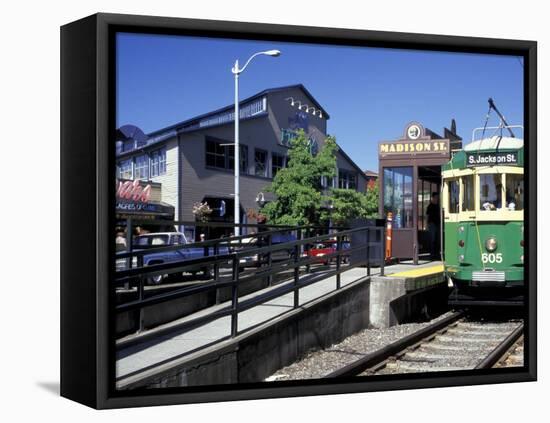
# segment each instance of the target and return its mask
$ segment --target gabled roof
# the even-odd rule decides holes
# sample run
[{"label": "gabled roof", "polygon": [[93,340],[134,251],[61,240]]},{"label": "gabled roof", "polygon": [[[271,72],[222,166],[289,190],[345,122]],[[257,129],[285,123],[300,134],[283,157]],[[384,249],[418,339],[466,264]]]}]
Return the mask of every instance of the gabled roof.
[{"label": "gabled roof", "polygon": [[354,168],[358,173],[358,178],[359,176],[361,177],[366,178],[366,176],[362,169],[357,165],[345,151],[341,148],[339,144],[337,144],[338,149],[337,152],[341,154]]},{"label": "gabled roof", "polygon": [[[326,111],[317,101],[305,87],[303,84],[296,84],[285,86],[266,89],[249,97],[239,101],[239,105],[241,106],[256,99],[271,93],[289,90],[292,89],[301,89],[304,93],[314,105],[316,107],[321,110],[326,119],[330,118],[329,114]],[[233,110],[235,104],[230,104],[230,105],[205,113],[158,130],[152,132],[147,135],[150,137],[155,137],[165,132],[177,130],[190,125],[199,120],[228,111]]]}]

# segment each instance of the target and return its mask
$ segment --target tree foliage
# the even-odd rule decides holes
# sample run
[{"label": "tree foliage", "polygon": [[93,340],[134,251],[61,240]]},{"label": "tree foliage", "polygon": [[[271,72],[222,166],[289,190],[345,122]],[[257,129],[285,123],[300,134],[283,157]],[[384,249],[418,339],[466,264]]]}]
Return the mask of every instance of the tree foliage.
[{"label": "tree foliage", "polygon": [[336,152],[338,148],[334,137],[327,137],[323,146],[316,156],[310,152],[309,140],[303,131],[299,131],[295,138],[291,140],[287,167],[279,170],[271,184],[265,190],[275,194],[277,198],[263,207],[261,213],[266,215],[268,222],[272,224],[291,225],[321,225],[326,224],[331,220],[333,225],[346,223],[349,219],[363,217],[372,217],[376,215],[377,207],[377,191],[365,194],[349,189],[323,189],[321,183],[322,179],[329,181],[336,176]]},{"label": "tree foliage", "polygon": [[328,178],[334,177],[336,171],[335,152],[337,148],[336,143],[333,137],[327,137],[324,146],[315,156],[311,154],[309,140],[303,130],[299,130],[290,143],[287,167],[279,170],[271,184],[266,190],[277,195],[276,200],[266,204],[262,209],[262,213],[266,215],[269,223],[287,225],[303,225],[318,224],[320,220],[324,197],[322,193],[321,176]]}]

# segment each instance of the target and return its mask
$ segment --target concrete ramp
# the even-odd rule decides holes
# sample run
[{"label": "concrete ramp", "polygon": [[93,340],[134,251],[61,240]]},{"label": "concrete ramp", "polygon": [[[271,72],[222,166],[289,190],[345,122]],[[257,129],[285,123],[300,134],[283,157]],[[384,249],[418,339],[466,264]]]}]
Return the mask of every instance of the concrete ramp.
[{"label": "concrete ramp", "polygon": [[[300,289],[299,308],[293,309],[293,293],[286,294],[245,311],[239,313],[239,335],[230,339],[230,317],[224,317],[194,329],[179,333],[176,325],[182,321],[171,322],[173,331],[165,325],[135,338],[121,340],[117,349],[117,388],[128,389],[139,387],[167,387],[252,382],[259,382],[277,370],[295,361],[309,351],[327,347],[368,326],[369,322],[369,279],[364,268],[355,268],[341,274],[341,288],[336,290],[336,276],[331,276]],[[285,285],[279,285],[243,297],[240,301],[267,294],[272,290],[281,289]],[[224,303],[194,314],[191,318],[195,318],[200,313],[210,313],[231,305]]]}]

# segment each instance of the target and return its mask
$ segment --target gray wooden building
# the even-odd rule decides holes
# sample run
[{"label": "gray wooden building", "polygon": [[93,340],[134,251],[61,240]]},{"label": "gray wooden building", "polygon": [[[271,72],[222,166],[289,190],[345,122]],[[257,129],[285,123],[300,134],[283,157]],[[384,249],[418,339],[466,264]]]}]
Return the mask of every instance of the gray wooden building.
[{"label": "gray wooden building", "polygon": [[[162,184],[161,201],[175,206],[175,217],[180,220],[195,221],[192,209],[194,202],[206,202],[214,209],[213,220],[233,222],[234,156],[234,104],[222,108],[136,138],[131,134],[121,135],[117,141],[117,176],[122,179],[140,179]],[[248,209],[258,209],[257,199],[261,192],[268,202],[272,198],[265,190],[279,169],[286,166],[289,142],[297,129],[303,129],[309,137],[311,150],[321,149],[327,135],[327,122],[329,115],[302,84],[264,90],[240,102],[240,156],[241,167],[240,180],[241,222],[246,223]],[[328,183],[335,187],[349,188],[364,192],[367,180],[362,170],[340,148],[337,154],[338,176]],[[218,211],[223,200],[226,212],[222,218]]]}]

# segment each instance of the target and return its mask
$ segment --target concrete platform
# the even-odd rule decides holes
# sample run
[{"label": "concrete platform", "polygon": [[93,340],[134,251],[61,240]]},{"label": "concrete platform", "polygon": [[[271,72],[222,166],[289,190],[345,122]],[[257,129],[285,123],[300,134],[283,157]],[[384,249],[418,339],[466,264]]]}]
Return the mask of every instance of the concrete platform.
[{"label": "concrete platform", "polygon": [[[447,295],[443,264],[439,260],[416,265],[403,263],[388,267],[385,276],[373,276],[371,281],[370,294],[370,316],[371,326],[378,328],[385,328],[420,317],[428,317],[430,305],[438,307],[443,297]],[[434,292],[426,292],[429,290]]]}]

